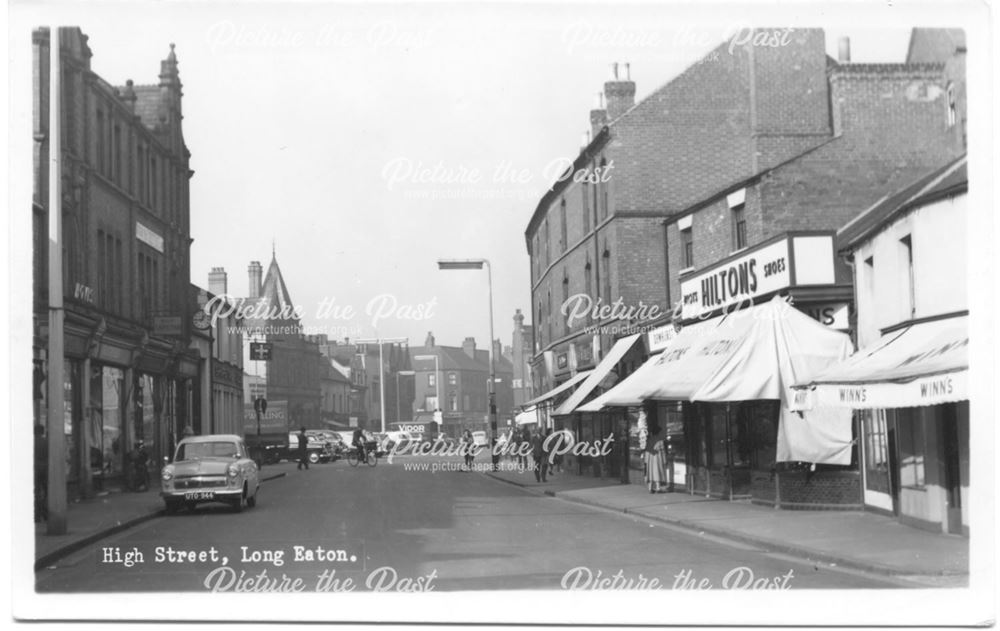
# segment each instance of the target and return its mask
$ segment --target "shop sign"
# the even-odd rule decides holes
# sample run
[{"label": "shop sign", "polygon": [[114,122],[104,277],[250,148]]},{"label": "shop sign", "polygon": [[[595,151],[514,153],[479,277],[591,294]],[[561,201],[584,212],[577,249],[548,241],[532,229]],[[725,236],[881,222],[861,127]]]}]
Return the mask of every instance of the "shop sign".
[{"label": "shop sign", "polygon": [[81,283],[76,283],[73,296],[75,299],[89,303],[94,303],[94,290],[90,287]]},{"label": "shop sign", "polygon": [[154,335],[165,336],[178,336],[182,334],[182,320],[180,316],[154,316],[153,321],[153,331]]},{"label": "shop sign", "polygon": [[145,243],[159,252],[164,253],[164,239],[152,229],[137,221],[136,224],[136,238],[141,242]]},{"label": "shop sign", "polygon": [[398,424],[398,431],[412,433],[421,433],[421,434],[425,432],[425,426],[422,424]]},{"label": "shop sign", "polygon": [[213,358],[213,371],[212,378],[214,382],[236,388],[242,388],[242,372],[235,367],[218,361]]},{"label": "shop sign", "polygon": [[670,343],[678,335],[674,324],[669,324],[652,330],[648,334],[648,345],[650,353],[660,351],[667,347]]},{"label": "shop sign", "polygon": [[568,368],[568,352],[561,352],[556,357],[556,368],[560,370]]},{"label": "shop sign", "polygon": [[849,330],[848,303],[844,302],[837,303],[820,303],[800,304],[796,305],[799,310],[808,315],[820,323],[831,328],[839,330]]},{"label": "shop sign", "polygon": [[[288,406],[287,401],[270,401],[265,412],[260,415],[260,428],[261,434],[270,434],[283,433],[289,431]],[[249,437],[257,435],[257,414],[252,403],[244,403],[244,435]]]},{"label": "shop sign", "polygon": [[791,283],[791,271],[788,238],[773,243],[734,259],[720,266],[681,282],[682,304],[682,319],[690,319],[722,308],[749,304],[754,298],[789,287]]}]

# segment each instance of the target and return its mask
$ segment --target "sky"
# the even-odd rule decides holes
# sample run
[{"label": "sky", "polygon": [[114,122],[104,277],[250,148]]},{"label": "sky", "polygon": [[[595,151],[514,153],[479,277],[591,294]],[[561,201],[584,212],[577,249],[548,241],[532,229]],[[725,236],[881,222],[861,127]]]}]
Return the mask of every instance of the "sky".
[{"label": "sky", "polygon": [[[174,43],[183,87],[184,136],[191,155],[191,281],[206,288],[210,268],[225,267],[231,295],[247,294],[247,264],[258,259],[266,268],[274,251],[294,302],[304,308],[304,325],[335,338],[405,337],[418,346],[431,331],[439,344],[458,345],[470,335],[484,348],[488,334],[487,277],[482,271],[437,271],[438,258],[487,258],[492,266],[495,336],[510,345],[515,309],[521,308],[530,324],[529,262],[523,234],[537,202],[562,166],[579,152],[593,106],[614,62],[629,62],[640,100],[744,27],[765,19],[749,5],[471,4],[167,3],[12,4],[12,13],[25,32],[40,24],[78,25],[90,38],[92,69],[113,85],[156,83],[160,65]],[[910,27],[879,15],[805,9],[784,14],[788,25],[826,27],[828,52],[836,58],[837,37],[850,35],[853,61],[902,62]]]}]

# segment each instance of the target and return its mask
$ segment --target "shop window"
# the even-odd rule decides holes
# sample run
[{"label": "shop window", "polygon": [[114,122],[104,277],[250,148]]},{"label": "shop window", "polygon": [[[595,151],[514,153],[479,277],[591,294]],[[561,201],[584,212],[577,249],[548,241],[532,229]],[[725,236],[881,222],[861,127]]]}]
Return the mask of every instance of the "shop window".
[{"label": "shop window", "polygon": [[877,409],[873,410],[864,410],[860,412],[864,430],[864,441],[865,483],[867,489],[887,494],[891,493],[890,482],[889,437],[885,410]]},{"label": "shop window", "polygon": [[913,408],[900,408],[895,411],[898,441],[899,461],[899,479],[901,487],[921,488],[925,487],[925,455],[923,419],[917,414]]}]

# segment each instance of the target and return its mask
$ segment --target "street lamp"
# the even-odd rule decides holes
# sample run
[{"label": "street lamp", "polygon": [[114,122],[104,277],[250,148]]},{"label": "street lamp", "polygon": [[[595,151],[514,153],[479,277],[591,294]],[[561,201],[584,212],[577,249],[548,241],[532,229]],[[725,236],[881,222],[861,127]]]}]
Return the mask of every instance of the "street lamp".
[{"label": "street lamp", "polygon": [[401,423],[400,389],[399,378],[401,376],[413,376],[416,374],[415,371],[409,370],[405,370],[396,372],[396,387],[397,419],[397,423]]},{"label": "street lamp", "polygon": [[490,441],[492,466],[496,471],[498,463],[498,456],[496,452],[497,429],[496,384],[494,342],[493,317],[492,282],[491,266],[487,259],[468,259],[464,260],[438,260],[438,270],[480,270],[485,266],[488,275],[489,307],[489,339],[490,377],[488,386],[489,408],[491,435]]},{"label": "street lamp", "polygon": [[383,351],[383,347],[384,343],[401,343],[408,342],[408,338],[379,338],[375,339],[367,339],[355,340],[355,344],[378,344],[379,348],[379,373],[380,395],[380,416],[381,432],[385,433],[386,429],[385,422],[384,370]]}]

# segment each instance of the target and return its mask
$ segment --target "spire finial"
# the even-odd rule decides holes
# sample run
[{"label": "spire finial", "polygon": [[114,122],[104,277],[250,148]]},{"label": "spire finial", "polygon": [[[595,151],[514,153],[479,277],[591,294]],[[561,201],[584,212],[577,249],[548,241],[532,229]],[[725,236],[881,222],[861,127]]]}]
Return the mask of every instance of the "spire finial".
[{"label": "spire finial", "polygon": [[275,254],[276,248],[276,242],[274,238],[272,238],[272,259],[276,260],[276,252]]}]

